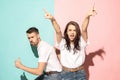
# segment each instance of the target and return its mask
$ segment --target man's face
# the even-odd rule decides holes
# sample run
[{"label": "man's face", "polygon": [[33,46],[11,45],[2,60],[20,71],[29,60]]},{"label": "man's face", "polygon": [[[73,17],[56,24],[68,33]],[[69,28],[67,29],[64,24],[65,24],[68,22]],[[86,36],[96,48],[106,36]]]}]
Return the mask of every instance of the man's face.
[{"label": "man's face", "polygon": [[71,42],[73,42],[76,36],[76,29],[74,25],[69,25],[67,31],[68,36]]},{"label": "man's face", "polygon": [[40,35],[34,32],[30,33],[27,33],[27,36],[29,41],[32,46],[37,46],[39,42],[40,37],[38,36]]}]

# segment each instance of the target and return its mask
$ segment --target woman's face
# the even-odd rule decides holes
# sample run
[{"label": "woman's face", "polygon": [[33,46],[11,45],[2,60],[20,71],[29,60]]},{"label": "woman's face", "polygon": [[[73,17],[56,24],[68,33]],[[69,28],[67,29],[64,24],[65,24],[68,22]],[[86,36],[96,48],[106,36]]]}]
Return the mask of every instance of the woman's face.
[{"label": "woman's face", "polygon": [[70,40],[70,42],[73,42],[76,36],[76,29],[74,25],[69,25],[67,31],[68,37]]}]

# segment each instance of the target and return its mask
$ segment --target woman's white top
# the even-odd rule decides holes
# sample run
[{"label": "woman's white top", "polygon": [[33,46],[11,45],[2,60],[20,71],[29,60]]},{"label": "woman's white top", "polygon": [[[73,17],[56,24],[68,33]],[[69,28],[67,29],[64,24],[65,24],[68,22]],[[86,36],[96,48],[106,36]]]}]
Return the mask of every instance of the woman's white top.
[{"label": "woman's white top", "polygon": [[65,39],[62,38],[61,42],[58,44],[57,42],[57,46],[60,50],[61,59],[60,59],[62,66],[64,66],[70,68],[76,68],[80,66],[84,63],[85,59],[85,49],[87,45],[87,42],[83,40],[82,36],[80,39],[79,46],[80,44],[80,50],[77,50],[75,54],[73,50],[74,46],[75,45],[71,45],[71,50],[70,51],[66,49],[66,43]]}]

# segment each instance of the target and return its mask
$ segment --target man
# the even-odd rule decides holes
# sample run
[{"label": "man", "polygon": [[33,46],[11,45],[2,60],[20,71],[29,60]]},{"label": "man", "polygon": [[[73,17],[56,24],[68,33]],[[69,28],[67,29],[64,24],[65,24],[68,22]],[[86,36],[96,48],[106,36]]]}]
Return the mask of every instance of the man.
[{"label": "man", "polygon": [[29,41],[32,46],[36,46],[37,48],[39,57],[38,62],[38,67],[36,68],[31,68],[26,66],[21,63],[20,59],[17,59],[15,62],[15,66],[18,68],[33,74],[38,75],[42,75],[44,70],[45,70],[45,72],[44,79],[42,80],[61,80],[59,76],[59,71],[60,73],[62,69],[60,63],[58,59],[54,48],[45,42],[40,39],[40,37],[38,29],[34,27],[29,28],[26,32],[27,34],[27,36]]}]

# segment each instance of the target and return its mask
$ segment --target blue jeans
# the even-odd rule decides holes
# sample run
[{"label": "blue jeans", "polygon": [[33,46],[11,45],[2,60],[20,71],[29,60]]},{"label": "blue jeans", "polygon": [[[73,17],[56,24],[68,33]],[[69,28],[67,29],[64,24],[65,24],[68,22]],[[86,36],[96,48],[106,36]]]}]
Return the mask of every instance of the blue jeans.
[{"label": "blue jeans", "polygon": [[74,72],[64,71],[61,72],[61,77],[62,79],[60,80],[87,80],[87,77],[85,72],[84,69]]},{"label": "blue jeans", "polygon": [[45,73],[44,78],[43,80],[62,80],[60,74],[61,73],[56,73],[54,74],[46,75]]}]

